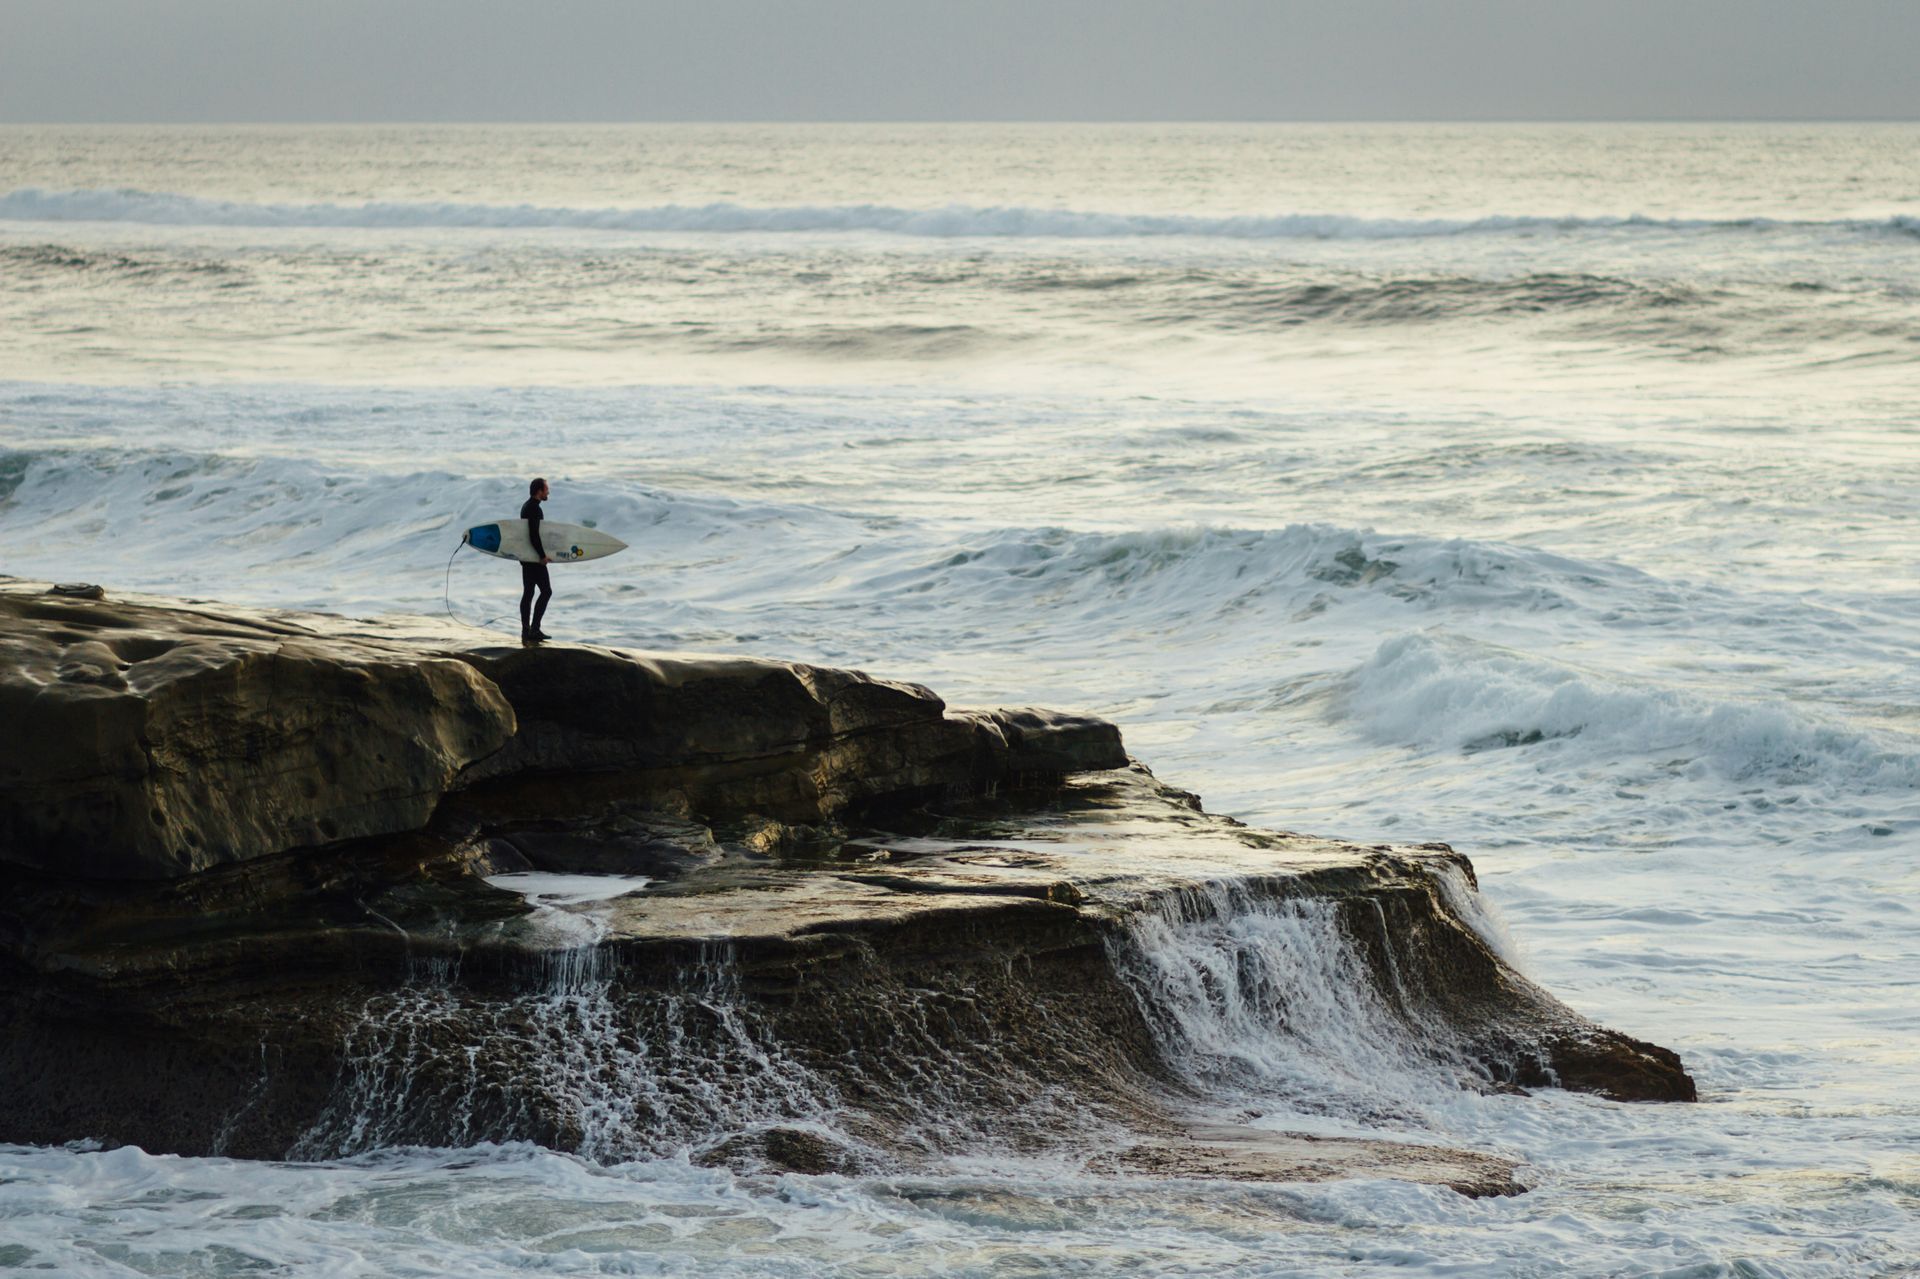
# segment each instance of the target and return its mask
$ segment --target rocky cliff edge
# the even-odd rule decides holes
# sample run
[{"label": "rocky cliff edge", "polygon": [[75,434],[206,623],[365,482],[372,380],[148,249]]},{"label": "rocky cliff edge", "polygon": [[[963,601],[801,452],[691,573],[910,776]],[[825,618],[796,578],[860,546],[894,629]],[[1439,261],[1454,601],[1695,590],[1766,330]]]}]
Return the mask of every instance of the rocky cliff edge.
[{"label": "rocky cliff edge", "polygon": [[1635,1101],[1692,1099],[1694,1086],[1673,1052],[1593,1025],[1516,972],[1479,927],[1472,866],[1446,845],[1378,846],[1244,827],[1129,761],[1111,723],[1038,709],[954,711],[925,688],[807,664],[580,647],[473,647],[451,629],[150,599],[82,598],[3,580],[0,584],[0,1100],[0,1141],[125,1141],[185,1153],[322,1158],[393,1144],[528,1140],[611,1159],[675,1151],[734,1166],[860,1173],[986,1150],[1070,1152],[1090,1174],[1297,1179],[1366,1174],[1429,1181],[1477,1194],[1519,1190],[1514,1163],[1493,1153],[1289,1134],[1236,1121],[1265,1107],[1405,1117],[1432,1088],[1490,1094],[1559,1085]]}]

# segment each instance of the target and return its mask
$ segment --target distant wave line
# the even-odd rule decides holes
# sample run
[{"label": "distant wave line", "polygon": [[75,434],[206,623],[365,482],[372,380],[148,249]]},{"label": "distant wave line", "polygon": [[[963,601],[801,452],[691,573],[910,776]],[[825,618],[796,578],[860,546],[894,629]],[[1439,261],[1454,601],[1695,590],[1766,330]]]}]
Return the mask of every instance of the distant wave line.
[{"label": "distant wave line", "polygon": [[23,187],[0,197],[0,221],[125,222],[157,225],[271,227],[547,229],[672,232],[878,232],[921,237],[1067,238],[1188,237],[1239,239],[1393,239],[1485,234],[1544,234],[1618,230],[1688,232],[1838,231],[1852,234],[1920,236],[1920,216],[1810,221],[1768,219],[1662,219],[1639,216],[1488,216],[1470,219],[1398,219],[1319,214],[1213,216],[1123,213],[958,204],[920,210],[873,204],[760,207],[728,203],[595,208],[443,202],[248,203],[129,189],[54,190]]}]

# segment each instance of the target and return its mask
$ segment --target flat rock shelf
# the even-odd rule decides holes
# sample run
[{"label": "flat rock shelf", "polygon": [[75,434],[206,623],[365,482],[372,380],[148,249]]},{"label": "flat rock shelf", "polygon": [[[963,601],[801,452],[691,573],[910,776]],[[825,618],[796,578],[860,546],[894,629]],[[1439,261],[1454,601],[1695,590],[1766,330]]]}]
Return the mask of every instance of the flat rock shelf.
[{"label": "flat rock shelf", "polygon": [[527,1140],[605,1160],[675,1152],[736,1169],[875,1175],[993,1151],[1056,1155],[1088,1175],[1277,1181],[1386,1176],[1480,1194],[1517,1194],[1525,1179],[1501,1153],[1284,1130],[1284,1115],[1315,1100],[1307,1073],[1268,1110],[1223,1114],[1217,1091],[1234,1066],[1220,1035],[1340,1051],[1341,1033],[1447,1087],[1492,1092],[1562,1086],[1631,1102],[1693,1100],[1693,1084],[1674,1054],[1585,1020],[1514,970],[1479,928],[1472,866],[1447,845],[1378,846],[1247,827],[1151,775],[1104,720],[1031,708],[956,711],[926,688],[803,663],[583,647],[479,648],[439,623],[245,610],[187,601],[52,594],[46,584],[0,578],[0,879],[0,1020],[0,1141],[134,1143],[156,1152],[323,1159],[391,1145]]}]

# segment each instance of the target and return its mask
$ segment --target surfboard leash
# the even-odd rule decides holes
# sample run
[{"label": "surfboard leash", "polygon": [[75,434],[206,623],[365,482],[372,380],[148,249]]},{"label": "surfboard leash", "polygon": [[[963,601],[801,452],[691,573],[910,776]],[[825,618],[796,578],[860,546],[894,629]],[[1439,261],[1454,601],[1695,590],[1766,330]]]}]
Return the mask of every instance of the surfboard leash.
[{"label": "surfboard leash", "polygon": [[495,634],[491,629],[492,624],[510,615],[506,614],[497,615],[478,624],[469,622],[457,616],[451,606],[450,589],[451,567],[460,550],[469,544],[465,533],[447,561],[443,586],[443,601],[448,616],[455,623],[473,629]]}]

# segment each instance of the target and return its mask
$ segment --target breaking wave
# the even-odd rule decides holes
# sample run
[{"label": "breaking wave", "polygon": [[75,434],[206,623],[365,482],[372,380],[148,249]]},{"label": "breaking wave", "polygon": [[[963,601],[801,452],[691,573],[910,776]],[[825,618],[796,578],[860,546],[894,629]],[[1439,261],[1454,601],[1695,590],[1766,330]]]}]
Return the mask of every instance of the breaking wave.
[{"label": "breaking wave", "polygon": [[1612,762],[1628,756],[1656,761],[1659,773],[1688,777],[1718,776],[1730,781],[1908,791],[1920,786],[1920,756],[1896,749],[1868,732],[1829,724],[1787,701],[1715,699],[1639,681],[1631,683],[1476,640],[1418,633],[1390,637],[1350,678],[1349,711],[1377,737],[1419,746],[1469,752],[1540,746],[1569,748],[1576,739],[1581,754]]},{"label": "breaking wave", "polygon": [[1055,528],[1005,530],[974,546],[940,553],[939,560],[890,567],[861,582],[860,592],[881,597],[948,596],[1052,611],[1056,625],[1064,610],[1084,611],[1100,627],[1111,623],[1110,609],[1121,605],[1135,621],[1156,619],[1188,629],[1205,622],[1228,625],[1251,615],[1318,613],[1348,591],[1422,609],[1438,605],[1540,612],[1574,608],[1588,592],[1658,585],[1653,579],[1624,566],[1575,560],[1549,551],[1470,539],[1386,535],[1316,522],[1271,529],[1240,529],[1214,526],[1164,527],[1108,534]]},{"label": "breaking wave", "polygon": [[1800,231],[1920,238],[1920,218],[1902,215],[1879,219],[1800,221],[1764,218],[1668,219],[1628,216],[1493,215],[1476,218],[1401,219],[1302,213],[1226,216],[1153,214],[957,204],[919,209],[874,204],[755,207],[726,202],[625,208],[487,204],[458,202],[276,203],[238,202],[127,188],[62,190],[28,187],[0,196],[0,221],[91,221],[246,227],[476,228],[553,228],[653,232],[877,232],[920,237],[1085,238],[1182,236],[1233,239],[1405,239],[1465,235],[1546,235],[1625,231],[1758,233]]},{"label": "breaking wave", "polygon": [[[582,627],[621,643],[728,645],[785,626],[788,644],[841,643],[848,628],[903,645],[942,642],[985,652],[1013,644],[1106,653],[1148,634],[1170,656],[1230,645],[1253,656],[1234,672],[1193,670],[1175,659],[1160,673],[1163,691],[1212,710],[1295,716],[1309,704],[1363,738],[1440,754],[1522,751],[1599,764],[1624,779],[1799,785],[1883,794],[1920,788],[1920,757],[1910,747],[1797,702],[1744,699],[1672,679],[1640,658],[1680,642],[1736,663],[1753,628],[1764,623],[1778,654],[1805,654],[1857,642],[1863,660],[1889,660],[1865,623],[1802,600],[1784,617],[1775,599],[1654,576],[1624,563],[1481,539],[1402,535],[1314,522],[1261,530],[1197,525],[1111,532],[1017,526],[965,533],[909,519],[873,520],[815,504],[671,491],[607,475],[570,484],[570,509],[581,520],[633,532],[645,555],[569,584]],[[513,510],[517,482],[486,474],[332,466],[301,459],[160,449],[0,448],[0,529],[11,574],[91,578],[133,589],[239,591],[256,601],[370,614],[392,610],[477,617],[498,608],[500,575],[479,562],[455,564],[448,604],[448,558],[465,526]],[[1496,642],[1513,625],[1591,653],[1613,653],[1586,668]],[[875,661],[887,646],[869,637],[847,660]],[[1447,464],[1477,465],[1468,449]]]}]

